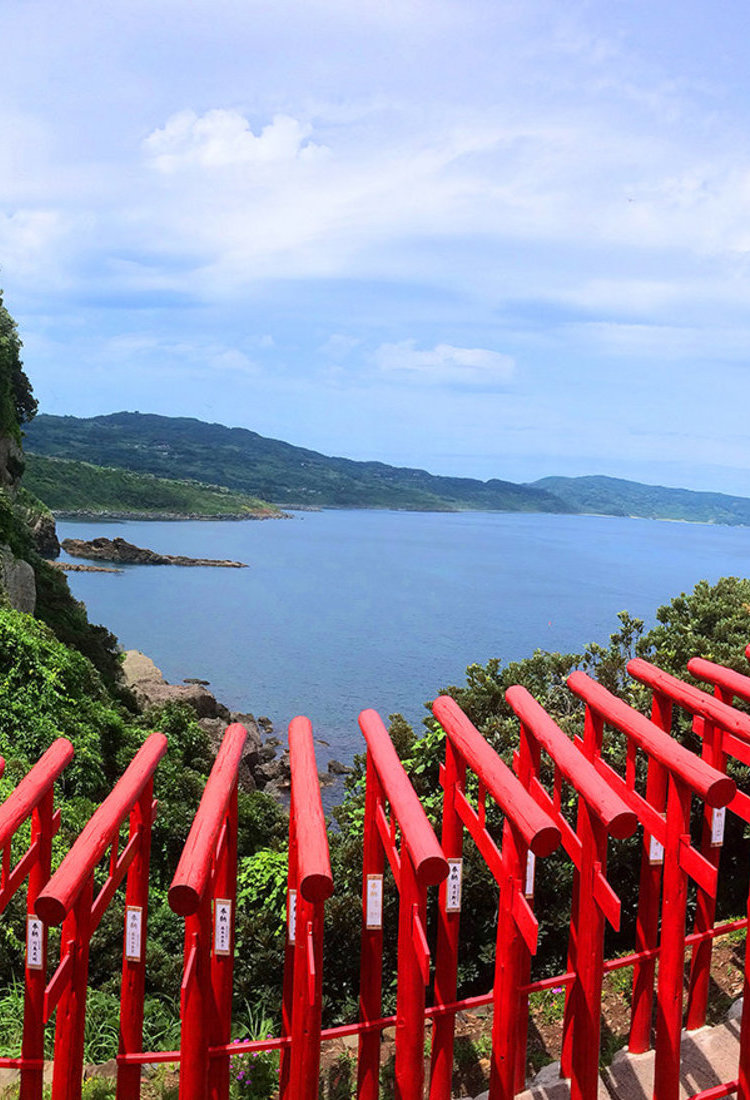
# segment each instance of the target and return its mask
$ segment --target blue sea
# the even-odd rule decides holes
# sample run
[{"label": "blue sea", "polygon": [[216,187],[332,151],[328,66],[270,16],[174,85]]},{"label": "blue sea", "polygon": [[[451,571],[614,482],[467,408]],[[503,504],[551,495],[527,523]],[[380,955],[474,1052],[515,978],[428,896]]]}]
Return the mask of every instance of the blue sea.
[{"label": "blue sea", "polygon": [[321,765],[331,756],[348,761],[363,746],[356,719],[361,708],[374,707],[385,717],[398,710],[416,724],[425,716],[423,704],[444,686],[463,682],[467,664],[496,657],[505,662],[527,656],[536,648],[577,652],[588,641],[605,642],[618,625],[616,615],[623,608],[653,624],[656,607],[705,578],[714,581],[723,575],[750,575],[750,529],[603,517],[471,513],[437,514],[353,510],[298,513],[292,519],[257,522],[59,522],[59,537],[117,536],[164,553],[243,560],[249,569],[129,566],[120,574],[69,574],[71,589],[87,605],[91,620],[109,626],[125,648],[139,648],[151,656],[171,683],[193,676],[209,680],[214,693],[231,708],[270,717],[283,739],[291,716],[308,714],[318,737],[331,746],[320,750]]}]

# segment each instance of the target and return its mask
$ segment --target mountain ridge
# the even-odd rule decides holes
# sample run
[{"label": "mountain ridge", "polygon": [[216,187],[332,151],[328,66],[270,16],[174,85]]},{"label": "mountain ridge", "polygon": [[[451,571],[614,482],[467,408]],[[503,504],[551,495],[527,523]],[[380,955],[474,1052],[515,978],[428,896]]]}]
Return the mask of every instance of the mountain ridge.
[{"label": "mountain ridge", "polygon": [[602,514],[732,525],[750,526],[750,499],[726,494],[654,485],[601,475],[587,475],[582,477],[570,478],[552,476],[540,479],[529,484],[551,491],[574,511],[584,514]]},{"label": "mountain ridge", "polygon": [[497,479],[485,482],[474,479],[442,477],[420,469],[329,456],[282,441],[270,439],[248,429],[207,423],[196,418],[172,418],[149,414],[121,412],[92,418],[58,417],[40,413],[28,427],[24,444],[28,452],[133,470],[171,479],[188,479],[222,485],[288,507],[294,504],[325,507],[382,507],[432,511],[481,510],[562,512],[568,510],[550,492]]},{"label": "mountain ridge", "polygon": [[256,433],[250,429],[205,422],[195,417],[167,417],[137,412],[121,412],[86,418],[40,414],[26,427],[25,447],[28,452],[150,474],[154,477],[196,481],[221,486],[287,507],[387,508],[429,511],[456,511],[469,510],[609,515],[750,526],[750,498],[660,486],[600,475],[577,477],[547,477],[528,483],[515,483],[496,478],[485,481],[432,474],[423,469],[330,456]]}]

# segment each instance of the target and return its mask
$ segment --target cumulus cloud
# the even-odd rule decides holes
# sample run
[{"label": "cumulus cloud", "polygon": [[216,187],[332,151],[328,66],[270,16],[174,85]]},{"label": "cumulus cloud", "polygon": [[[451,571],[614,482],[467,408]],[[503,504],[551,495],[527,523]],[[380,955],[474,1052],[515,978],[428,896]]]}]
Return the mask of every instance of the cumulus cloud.
[{"label": "cumulus cloud", "polygon": [[168,173],[192,165],[208,168],[225,168],[232,165],[264,165],[312,157],[323,152],[322,146],[307,141],[312,128],[289,116],[279,114],[256,135],[245,117],[237,111],[226,109],[213,109],[200,116],[190,109],[173,114],[162,128],[154,130],[144,141],[144,149],[160,172]]},{"label": "cumulus cloud", "polygon": [[396,343],[383,343],[375,353],[374,360],[380,370],[416,380],[421,380],[432,383],[458,383],[496,387],[508,383],[514,375],[515,362],[512,357],[489,349],[456,347],[448,344],[438,344],[434,348],[422,350],[417,348],[415,340],[407,340]]}]

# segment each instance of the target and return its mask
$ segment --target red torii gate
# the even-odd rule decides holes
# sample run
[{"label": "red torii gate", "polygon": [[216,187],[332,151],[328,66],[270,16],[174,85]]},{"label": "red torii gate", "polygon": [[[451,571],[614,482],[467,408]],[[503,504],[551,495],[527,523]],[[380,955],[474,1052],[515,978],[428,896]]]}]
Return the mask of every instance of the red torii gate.
[{"label": "red torii gate", "polygon": [[[151,828],[157,808],[153,800],[153,774],[167,748],[167,740],[161,733],[151,733],[107,798],[94,813],[63,862],[36,899],[36,913],[46,925],[62,925],[60,963],[44,993],[43,1020],[45,1024],[57,1008],[52,1100],[81,1100],[90,939],[123,878],[128,875],[121,993],[120,1042],[122,1051],[141,1050],[145,972],[145,956]],[[139,1097],[140,1090],[140,1066],[136,1078],[128,1065],[118,1065],[118,1090],[123,1100]],[[109,875],[94,899],[94,871],[107,850],[111,849]],[[129,840],[123,852],[119,853],[120,826],[130,816]]]},{"label": "red torii gate", "polygon": [[[521,721],[520,742],[515,764],[523,783],[560,828],[563,846],[575,867],[568,965],[573,981],[567,987],[561,1076],[571,1078],[571,1100],[593,1100],[597,1097],[602,983],[604,971],[604,941],[605,919],[619,931],[621,903],[606,879],[608,836],[623,839],[635,832],[637,816],[600,776],[591,761],[576,747],[524,687],[518,685],[507,690],[505,698]],[[562,779],[572,785],[578,795],[577,826],[574,832],[561,812]],[[528,1005],[519,1017],[517,1089],[524,1088]],[[553,798],[541,786],[541,759],[543,747],[555,765]]]},{"label": "red torii gate", "polygon": [[317,1100],[320,1051],[322,996],[324,902],[334,892],[327,836],[314,750],[312,725],[307,717],[297,716],[289,725],[289,757],[292,782],[290,804],[287,909],[287,940],[285,954],[282,1031],[291,1038],[291,1045],[281,1049],[280,1100]]},{"label": "red torii gate", "polygon": [[[435,1000],[442,1005],[456,1000],[463,840],[464,827],[470,833],[500,889],[493,996],[494,1010],[490,1089],[490,1100],[509,1100],[513,1095],[517,1025],[522,1002],[521,986],[525,958],[536,951],[538,924],[526,900],[523,888],[527,855],[547,856],[560,844],[560,830],[545,811],[540,809],[450,696],[440,696],[433,704],[432,711],[446,733],[446,759],[440,775],[444,791],[442,845],[450,867],[449,880],[440,888]],[[434,1019],[430,1100],[450,1100],[455,1013],[447,1013]],[[501,851],[486,827],[486,796],[488,792],[505,814]],[[479,786],[476,811],[465,794],[467,765],[478,776]]]},{"label": "red torii gate", "polygon": [[[644,662],[630,662],[629,671],[655,690],[651,721],[578,671],[568,685],[586,704],[584,738],[571,742],[523,688],[510,688],[506,697],[522,723],[514,777],[450,698],[438,698],[433,711],[446,732],[446,764],[440,769],[445,803],[441,849],[378,714],[366,710],[359,718],[368,746],[362,909],[361,1021],[320,1032],[323,904],[333,886],[309,720],[297,717],[290,726],[291,793],[289,895],[296,889],[295,934],[285,984],[285,1028],[281,1038],[230,1044],[237,835],[237,777],[246,734],[241,726],[228,727],[170,891],[172,908],[186,916],[182,1051],[141,1051],[150,829],[154,814],[153,773],[167,745],[160,733],[150,737],[47,884],[49,845],[60,816],[52,813],[52,785],[73,753],[69,742],[57,742],[0,808],[0,911],[29,874],[28,903],[48,925],[64,919],[60,964],[48,987],[29,934],[26,1005],[31,1037],[20,1058],[0,1061],[22,1069],[22,1100],[39,1100],[42,1074],[40,1035],[58,1002],[53,1100],[75,1100],[80,1090],[89,939],[122,879],[128,875],[118,1091],[119,1100],[137,1100],[145,1062],[181,1062],[180,1093],[183,1100],[228,1100],[230,1054],[280,1048],[282,1100],[314,1100],[321,1040],[351,1034],[360,1035],[358,1100],[376,1100],[381,1029],[396,1022],[396,1091],[400,1100],[422,1095],[425,1020],[434,1019],[431,1100],[448,1100],[455,1012],[495,1000],[491,1097],[508,1100],[523,1083],[518,1074],[525,1044],[522,1006],[529,991],[564,983],[586,1011],[571,1030],[566,1016],[563,1072],[570,1072],[572,1097],[593,1100],[596,1091],[597,1027],[603,973],[635,965],[631,1044],[635,1049],[652,1012],[654,960],[660,959],[654,1100],[675,1100],[678,1088],[682,969],[686,944],[707,944],[725,928],[746,926],[746,919],[713,928],[718,860],[714,849],[698,852],[689,842],[689,811],[693,794],[704,800],[706,828],[717,831],[723,806],[750,819],[750,800],[723,772],[728,754],[750,765],[750,718],[729,705],[734,697],[750,700],[750,678],[694,658],[689,671],[716,685],[717,700]],[[468,829],[501,886],[496,975],[491,994],[455,1001],[460,902],[456,883],[464,828]],[[538,926],[523,889],[529,852],[544,855],[561,839],[577,867],[568,972],[531,984],[528,969]],[[616,925],[620,907],[605,878],[607,835],[627,836],[637,816],[645,830],[637,951],[627,958],[602,961],[604,916]],[[382,955],[382,874],[387,856],[400,892],[397,1017],[380,1018]],[[747,958],[738,1079],[696,1094],[705,1100],[737,1091],[741,1100],[750,1100],[750,947]],[[430,964],[426,917],[427,888],[446,878],[450,865],[451,877],[440,889],[434,1004],[424,1007]],[[704,740],[703,761],[669,736],[673,703],[686,708]],[[628,737],[624,779],[601,757],[605,724]],[[687,876],[697,881],[702,902],[695,934],[684,934]],[[9,840],[31,814],[32,844],[11,868]],[[486,797],[490,794],[504,814],[502,848],[486,828]],[[576,831],[561,814],[563,781],[579,793]],[[94,901],[93,868],[111,847],[109,875]],[[556,774],[551,795],[541,783],[542,749],[552,757]],[[636,787],[636,750],[649,757],[645,798]],[[702,989],[708,951],[695,951],[692,988]],[[476,808],[466,796],[467,767],[479,777]],[[118,849],[119,826],[130,815],[130,835],[121,854]],[[664,904],[659,931],[661,861],[664,865]]]},{"label": "red torii gate", "polygon": [[[360,1017],[362,1024],[374,1024],[381,1012],[382,962],[382,917],[384,860],[387,856],[399,894],[398,962],[395,1080],[396,1100],[412,1100],[423,1095],[424,1080],[425,989],[429,981],[430,955],[425,929],[427,889],[448,877],[448,865],[422,806],[404,770],[380,716],[372,709],[360,713],[360,727],[367,743],[366,797],[363,848],[363,913],[360,988]],[[360,1031],[358,1079],[358,1100],[377,1100],[379,1092],[380,1029],[374,1028]],[[401,835],[401,843],[397,845],[397,828]],[[390,806],[390,821],[385,808]]]},{"label": "red torii gate", "polygon": [[[692,659],[687,666],[692,674],[715,684],[717,697],[713,698],[697,688],[678,679],[642,659],[636,659],[628,663],[628,670],[632,676],[653,689],[655,698],[661,695],[687,711],[693,718],[693,731],[702,738],[702,758],[719,771],[726,773],[728,756],[733,756],[742,763],[750,764],[750,716],[743,714],[730,706],[733,696],[750,699],[750,679],[701,659]],[[687,1025],[689,1030],[704,1026],[706,1015],[712,947],[711,938],[703,938],[694,945],[691,965]],[[704,810],[701,837],[701,854],[712,866],[718,869],[724,830],[725,809],[706,806]],[[716,881],[711,889],[698,884],[697,905],[694,930],[698,935],[713,929],[716,907]],[[726,808],[750,824],[750,797],[738,790]]]},{"label": "red torii gate", "polygon": [[[658,880],[654,882],[650,836],[656,839],[662,851],[656,857],[664,862],[664,898],[662,911],[657,994],[657,1034],[653,1100],[678,1100],[682,1019],[682,972],[684,966],[688,875],[710,889],[717,872],[690,844],[690,809],[693,794],[712,807],[721,807],[730,802],[736,791],[735,782],[714,769],[679,744],[660,727],[617,698],[583,672],[574,672],[567,680],[569,688],[587,704],[584,749],[610,785],[636,813],[644,826],[644,845],[637,933],[639,959],[635,962],[630,1050],[637,1052],[648,1049],[649,1043],[658,920]],[[624,733],[629,738],[625,781],[601,757],[604,723]],[[646,798],[636,791],[636,748],[644,750],[649,758]],[[667,717],[660,698],[658,714],[666,721]]]},{"label": "red torii gate", "polygon": [[[237,794],[239,766],[247,735],[246,729],[237,723],[227,728],[203,794],[168,894],[170,908],[185,919],[183,978],[181,988],[180,1100],[217,1100],[229,1094],[229,1047],[231,1021],[237,857]],[[226,1048],[226,1052],[217,1057],[209,1075],[210,1046]]]},{"label": "red torii gate", "polygon": [[[51,745],[0,807],[0,848],[2,852],[2,877],[0,885],[0,914],[27,877],[25,987],[23,1036],[21,1058],[0,1058],[0,1066],[20,1068],[20,1100],[41,1100],[43,1088],[44,1044],[44,1011],[47,945],[47,929],[35,914],[36,900],[50,877],[52,841],[60,826],[60,811],[54,811],[54,784],[74,755],[73,745],[66,738],[60,738]],[[10,869],[11,846],[14,835],[30,817],[31,822],[29,847]],[[4,768],[4,760],[0,759],[0,775]]]}]

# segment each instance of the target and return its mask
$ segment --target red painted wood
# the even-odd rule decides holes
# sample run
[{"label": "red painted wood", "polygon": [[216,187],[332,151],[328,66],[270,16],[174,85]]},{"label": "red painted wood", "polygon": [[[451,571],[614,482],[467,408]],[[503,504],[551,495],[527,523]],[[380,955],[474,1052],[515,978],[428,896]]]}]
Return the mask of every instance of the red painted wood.
[{"label": "red painted wood", "polygon": [[432,708],[434,714],[466,761],[504,812],[512,815],[525,842],[537,855],[544,856],[555,850],[560,842],[559,830],[551,824],[548,817],[537,805],[524,789],[517,778],[491,748],[452,698],[448,696],[439,696],[434,702]]},{"label": "red painted wood", "polygon": [[750,701],[750,677],[702,658],[691,658],[687,664],[688,671],[695,677],[704,680],[725,690],[729,698],[718,695],[719,700],[730,706],[732,696],[736,696],[746,701]]},{"label": "red painted wood", "polygon": [[[24,1029],[23,1034],[19,1100],[41,1100],[43,1089],[43,1068],[38,1064],[44,1060],[44,997],[46,981],[47,929],[42,925],[42,969],[25,969]],[[48,787],[31,812],[31,844],[38,844],[38,855],[30,871],[27,895],[27,920],[34,917],[34,906],[39,893],[49,879],[51,864],[51,848],[53,833],[53,789],[54,777],[48,777]],[[63,768],[72,756],[72,745],[68,751]]]},{"label": "red painted wood", "polygon": [[115,838],[122,823],[148,783],[167,748],[167,740],[161,733],[152,733],[140,749],[111,793],[97,810],[84,828],[68,854],[37,900],[36,911],[40,918],[48,924],[55,925],[60,924],[73,905],[92,874],[94,869]]},{"label": "red painted wood", "polygon": [[[211,1047],[229,1043],[231,1036],[232,999],[234,970],[237,873],[238,789],[238,780],[236,775],[228,806],[212,887],[212,897],[230,903],[229,949],[227,954],[219,954],[212,948],[210,959],[210,975],[214,1011],[210,1018],[208,1040]],[[228,1057],[212,1059],[209,1077],[209,1100],[226,1100],[229,1094],[230,1080],[230,1061]],[[216,932],[212,924],[212,938]],[[211,917],[216,921],[216,910]]]},{"label": "red painted wood", "polygon": [[[746,938],[744,979],[743,986],[743,1011],[740,1028],[740,1039],[738,1080],[738,1100],[750,1100],[750,1011],[747,1007],[750,1003],[750,934]],[[750,892],[748,896],[747,915],[748,921],[750,921]]]},{"label": "red painted wood", "polygon": [[594,882],[596,874],[605,866],[607,846],[607,834],[604,826],[584,801],[579,801],[578,832],[582,845],[579,903],[576,932],[577,979],[573,987],[573,998],[575,1025],[571,1050],[571,1100],[596,1100],[598,1087],[598,1069],[600,1045],[604,933],[605,917],[594,898]]},{"label": "red painted wood", "polygon": [[718,725],[746,741],[750,741],[750,716],[739,711],[724,702],[677,678],[642,659],[637,658],[628,662],[627,668],[630,675],[641,682],[666,695],[685,709]]},{"label": "red painted wood", "polygon": [[87,984],[90,941],[90,917],[93,898],[93,870],[86,881],[79,885],[73,904],[64,918],[61,939],[63,945],[70,945],[71,965],[69,978],[62,992],[57,1008],[55,1034],[52,1100],[81,1100]]},{"label": "red painted wood", "polygon": [[733,780],[717,772],[638,712],[614,696],[584,673],[576,670],[568,679],[567,683],[571,690],[602,715],[605,721],[615,726],[630,737],[642,748],[684,782],[688,784],[694,792],[711,806],[720,807],[728,804],[735,792],[736,787]]},{"label": "red painted wood", "polygon": [[67,738],[58,738],[46,751],[0,806],[0,849],[4,849],[20,825],[25,821],[42,800],[73,757],[75,749]]},{"label": "red painted wood", "polygon": [[[34,916],[34,908],[39,893],[49,879],[51,860],[51,844],[57,828],[53,805],[53,785],[73,756],[73,747],[67,739],[61,738],[52,745],[19,783],[0,807],[0,848],[8,848],[17,829],[31,817],[30,843],[25,856],[18,859],[13,872],[4,887],[5,905],[28,875],[26,906],[27,919]],[[25,969],[24,1019],[21,1058],[17,1060],[20,1071],[20,1100],[41,1100],[43,1084],[44,999],[46,982],[47,931],[42,927],[42,969]]]},{"label": "red painted wood", "polygon": [[[650,855],[650,837],[644,829],[641,848],[641,867],[639,883],[639,899],[636,926],[636,951],[643,954],[654,950],[658,943],[658,936],[663,862],[652,862]],[[631,1024],[629,1036],[629,1050],[633,1053],[642,1053],[650,1049],[653,1011],[653,998],[656,969],[656,958],[651,954],[647,958],[639,959],[634,966],[631,1002]],[[649,758],[646,785],[646,802],[659,814],[665,813],[667,796],[667,769],[655,759]],[[652,702],[651,720],[666,732],[671,728],[672,710],[671,700],[659,693],[655,693]]]},{"label": "red painted wood", "polygon": [[[712,941],[708,939],[700,942],[694,947],[691,960],[686,1026],[689,1031],[705,1025],[709,994]],[[723,738],[720,730],[713,723],[703,721],[702,756],[708,763],[724,773],[727,769],[727,757],[723,750]],[[703,932],[714,926],[716,908],[716,891],[706,891],[699,886],[697,890],[694,931]],[[712,846],[712,826],[713,810],[704,806],[701,830],[701,854],[718,870],[722,848]],[[727,704],[731,703],[732,695],[717,686],[716,691],[719,698]]]},{"label": "red painted wood", "polygon": [[688,878],[679,861],[679,850],[682,836],[689,835],[690,815],[690,790],[673,774],[669,776],[667,801],[667,843],[665,847],[664,878],[664,891],[661,928],[661,948],[658,973],[654,1078],[654,1100],[679,1100],[680,1038],[682,1026],[683,988],[683,974],[685,955],[685,925]]},{"label": "red painted wood", "polygon": [[181,1026],[179,1100],[205,1100],[209,1093],[209,1025],[212,1008],[212,996],[210,966],[212,921],[211,905],[212,899],[209,891],[205,891],[200,898],[197,911],[188,915],[185,921],[185,959],[181,1003]]},{"label": "red painted wood", "polygon": [[[368,875],[384,875],[385,858],[376,823],[378,808],[382,806],[384,794],[372,754],[367,754],[363,850],[362,927],[361,938],[359,1017],[362,1024],[379,1019],[382,1011],[382,950],[383,936],[382,925],[378,928],[368,928],[366,920]],[[379,1100],[380,1030],[360,1031],[358,1058],[358,1100]]]},{"label": "red painted wood", "polygon": [[500,884],[500,891],[495,960],[492,1041],[490,1061],[490,1100],[512,1100],[515,1090],[517,1024],[519,1007],[519,990],[521,982],[521,968],[524,946],[513,912],[514,899],[522,888],[522,874],[521,851],[524,846],[518,830],[506,819],[503,828],[503,858],[506,874]]},{"label": "red painted wood", "polygon": [[359,717],[359,724],[376,768],[386,798],[401,829],[403,839],[411,858],[418,881],[425,886],[436,885],[447,876],[447,865],[441,849],[423,808],[402,766],[382,719],[374,710],[364,710]]},{"label": "red painted wood", "polygon": [[216,846],[227,812],[247,736],[245,728],[237,723],[227,728],[200,802],[168,894],[170,908],[179,915],[186,916],[197,912],[209,882]]},{"label": "red painted wood", "polygon": [[[290,1037],[292,1030],[295,944],[291,936],[292,914],[292,899],[297,897],[298,880],[297,859],[296,817],[294,810],[295,794],[293,788],[290,795],[286,913],[284,967],[282,995],[282,1011],[281,1032],[283,1037]],[[280,1089],[280,1100],[289,1100],[290,1094],[291,1052],[290,1045],[281,1048],[279,1073]]]},{"label": "red painted wood", "polygon": [[293,829],[296,846],[297,925],[293,961],[291,1032],[292,1040],[289,1067],[288,1095],[296,1100],[317,1100],[320,1056],[320,1037],[322,1005],[323,937],[324,903],[333,890],[328,841],[313,743],[312,725],[307,718],[298,715],[289,725],[290,766],[292,790],[290,825]]},{"label": "red painted wood", "polygon": [[294,809],[297,835],[299,839],[298,864],[299,888],[305,899],[312,902],[326,900],[333,893],[333,886],[326,828],[320,793],[320,787],[313,744],[312,724],[306,717],[295,717],[289,725],[289,740],[291,781],[295,791]]},{"label": "red painted wood", "polygon": [[426,887],[420,885],[411,859],[406,858],[402,860],[402,870],[399,896],[398,967],[395,1052],[395,1100],[412,1100],[423,1097],[424,1085],[425,985],[413,939],[413,912],[415,906],[423,925],[426,919]]},{"label": "red painted wood", "polygon": [[[141,956],[139,960],[127,959],[126,930],[123,941],[119,1051],[120,1055],[141,1052],[143,1043],[144,994],[145,990],[151,832],[153,816],[153,776],[145,786],[130,815],[130,838],[137,841],[137,851],[128,871],[125,898],[126,912],[128,907],[138,907],[141,911]],[[117,1100],[137,1100],[140,1096],[140,1067],[119,1062],[117,1077]]]},{"label": "red painted wood", "polygon": [[[439,892],[437,941],[435,967],[434,996],[436,1003],[447,1004],[456,1000],[458,955],[460,923],[460,911],[446,912],[447,880],[441,884]],[[444,789],[441,845],[446,859],[461,859],[463,850],[463,825],[455,810],[454,797],[456,791],[464,792],[466,764],[447,737],[443,782]],[[450,1100],[453,1069],[455,1014],[449,1013],[436,1019],[433,1025],[431,1056],[430,1100]]]},{"label": "red painted wood", "polygon": [[594,767],[539,704],[523,686],[513,686],[506,691],[506,700],[517,715],[556,763],[562,774],[596,814],[610,836],[623,839],[633,834],[637,825],[637,817],[607,785],[596,771]]},{"label": "red painted wood", "polygon": [[[524,759],[524,780],[535,795],[541,799],[540,768],[542,746],[555,763],[555,789],[559,792],[559,780],[564,777],[578,794],[577,835],[572,836],[554,802],[552,806],[553,820],[563,831],[563,844],[577,860],[567,968],[575,972],[576,980],[569,989],[566,1004],[562,1073],[572,1076],[571,1093],[575,1100],[595,1100],[597,1088],[605,916],[619,926],[619,901],[604,879],[608,834],[620,838],[633,834],[637,821],[636,816],[606,784],[590,762],[601,749],[602,723],[587,709],[583,749],[575,746],[524,687],[516,686],[506,691],[506,699],[522,722],[518,762]],[[508,1010],[518,1014],[518,1005],[513,1002]],[[516,1071],[515,1086],[522,1084]],[[498,940],[498,951],[504,950]]]}]

